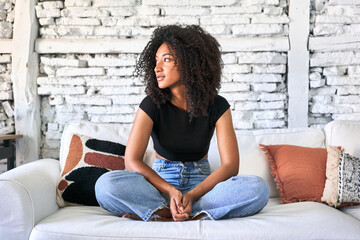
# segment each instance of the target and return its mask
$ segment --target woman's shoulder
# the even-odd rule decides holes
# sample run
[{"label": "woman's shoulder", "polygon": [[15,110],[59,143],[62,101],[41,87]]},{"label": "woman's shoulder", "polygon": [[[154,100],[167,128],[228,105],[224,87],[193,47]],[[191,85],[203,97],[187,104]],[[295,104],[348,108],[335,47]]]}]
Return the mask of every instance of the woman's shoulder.
[{"label": "woman's shoulder", "polygon": [[143,101],[148,102],[153,102],[153,101],[149,95],[147,95],[143,98],[142,102],[145,102]]},{"label": "woman's shoulder", "polygon": [[214,101],[213,105],[217,106],[220,105],[229,105],[228,101],[222,96],[220,95],[216,95],[214,99]]},{"label": "woman's shoulder", "polygon": [[227,100],[223,97],[219,95],[216,95],[214,99],[213,104],[210,105],[209,110],[209,115],[210,119],[214,125],[215,125],[218,119],[229,109],[230,105]]},{"label": "woman's shoulder", "polygon": [[155,104],[151,97],[147,95],[147,96],[144,97],[140,104],[140,108],[142,106],[151,106],[155,105]]},{"label": "woman's shoulder", "polygon": [[150,96],[145,96],[147,97],[144,97],[139,106],[141,109],[145,110],[149,109],[153,109],[155,108],[155,104],[151,98]]},{"label": "woman's shoulder", "polygon": [[157,118],[158,110],[155,104],[151,98],[150,96],[146,96],[141,102],[139,106],[139,108],[143,110],[153,121],[154,122],[155,122]]},{"label": "woman's shoulder", "polygon": [[219,95],[215,96],[213,104],[211,104],[210,109],[210,111],[214,114],[218,115],[218,114],[222,115],[230,106],[229,102],[223,97]]}]

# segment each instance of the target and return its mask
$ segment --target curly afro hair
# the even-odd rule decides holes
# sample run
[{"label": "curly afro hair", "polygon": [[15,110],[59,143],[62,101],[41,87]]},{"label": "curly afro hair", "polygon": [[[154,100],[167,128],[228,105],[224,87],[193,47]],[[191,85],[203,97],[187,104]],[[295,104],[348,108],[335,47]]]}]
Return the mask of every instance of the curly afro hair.
[{"label": "curly afro hair", "polygon": [[169,89],[159,89],[154,69],[156,64],[155,57],[158,48],[164,43],[171,47],[175,53],[175,64],[179,64],[180,77],[185,89],[185,97],[187,104],[190,120],[202,116],[207,116],[208,106],[212,103],[220,88],[222,64],[220,46],[216,39],[206,32],[200,27],[196,25],[191,25],[183,27],[175,25],[171,25],[156,28],[154,31],[152,37],[140,56],[136,69],[138,75],[144,74],[144,83],[146,86],[145,92],[158,106],[171,100],[171,93]]}]

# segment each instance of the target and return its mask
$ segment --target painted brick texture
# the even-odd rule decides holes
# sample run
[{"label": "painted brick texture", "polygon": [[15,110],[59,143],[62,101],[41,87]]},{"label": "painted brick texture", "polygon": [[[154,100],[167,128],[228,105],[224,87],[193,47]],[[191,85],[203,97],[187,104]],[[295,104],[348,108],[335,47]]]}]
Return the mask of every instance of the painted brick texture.
[{"label": "painted brick texture", "polygon": [[[316,50],[311,52],[310,59],[310,70],[309,77],[310,81],[309,104],[309,125],[313,127],[322,128],[327,123],[332,120],[340,119],[347,120],[360,120],[360,53],[360,49],[346,49],[344,45],[343,50],[335,47],[340,44],[334,44],[334,46],[324,50]],[[337,41],[343,41],[353,37],[359,36],[360,30],[360,8],[358,1],[340,1],[331,0],[327,1],[313,1],[311,8],[311,23],[310,36],[315,38],[330,37],[336,37]],[[360,40],[358,38],[355,42]]]},{"label": "painted brick texture", "polygon": [[[15,133],[14,122],[13,97],[13,92],[11,78],[11,54],[0,54],[0,134]],[[14,15],[15,14],[14,9],[15,0],[0,0],[0,39],[11,39],[13,31]],[[6,167],[6,160],[0,160],[0,173],[5,172],[7,168]]]},{"label": "painted brick texture", "polygon": [[15,0],[1,0],[0,3],[0,39],[8,39],[12,38],[13,27],[14,19],[15,11],[14,13],[14,8]]},{"label": "painted brick texture", "polygon": [[[198,24],[217,38],[262,37],[274,40],[278,37],[287,37],[289,20],[286,1],[272,0],[253,1],[235,0],[205,1],[184,0],[178,1],[156,0],[130,1],[87,0],[73,1],[43,1],[38,3],[36,10],[40,25],[40,38],[92,38],[97,39],[148,38],[156,26],[171,24]],[[40,75],[38,79],[38,94],[42,96],[42,157],[58,157],[58,148],[62,130],[67,121],[76,119],[97,122],[113,122],[131,125],[140,102],[144,96],[144,87],[140,79],[132,76],[138,56],[137,52],[124,54],[105,53],[101,54],[44,54],[40,56]],[[230,102],[236,130],[270,128],[281,128],[287,126],[287,102],[286,75],[287,53],[282,49],[260,52],[254,51],[227,50],[222,56],[224,63],[221,93]]]},{"label": "painted brick texture", "polygon": [[[190,0],[171,1],[167,0],[66,0],[60,1],[40,0],[35,9],[39,24],[39,38],[74,39],[92,39],[99,40],[124,39],[148,39],[154,29],[158,26],[170,24],[197,24],[219,39],[226,39],[222,57],[224,64],[220,94],[230,102],[236,131],[251,129],[276,128],[288,127],[287,48],[277,42],[281,38],[287,38],[290,19],[288,15],[288,0],[220,0],[216,1]],[[111,122],[131,125],[140,102],[145,95],[141,78],[132,76],[138,58],[139,48],[136,42],[124,53],[107,52],[94,54],[40,54],[39,59],[38,93],[41,97],[42,142],[41,147],[41,157],[49,157],[58,158],[61,135],[65,124],[72,120],[87,120],[95,122]],[[309,85],[309,99],[303,99],[309,103],[308,121],[310,127],[322,129],[325,124],[334,119],[360,120],[360,51],[358,47],[360,39],[360,6],[358,0],[311,0],[309,39],[310,58]],[[15,133],[13,104],[14,105],[11,75],[11,53],[0,53],[0,134]],[[15,0],[0,0],[0,39],[12,39]],[[242,47],[247,40],[264,38],[264,46],[277,46],[277,48],[258,49],[258,45],[246,42],[246,48]],[[0,173],[6,169],[5,162],[0,160]]]},{"label": "painted brick texture", "polygon": [[[219,39],[225,39],[222,57],[224,64],[220,94],[228,99],[230,103],[236,131],[251,129],[276,128],[284,128],[288,126],[287,52],[288,48],[277,41],[281,38],[288,38],[290,17],[288,15],[288,0],[220,0],[216,1],[194,0],[120,0],[39,0],[35,9],[39,24],[39,38],[72,39],[76,40],[89,39],[101,40],[124,39],[148,39],[154,29],[158,26],[170,24],[197,24]],[[138,42],[128,46],[126,53],[107,52],[94,54],[39,54],[38,94],[41,98],[41,118],[42,124],[41,157],[58,158],[61,135],[65,124],[72,120],[86,120],[96,122],[111,122],[131,125],[140,102],[144,96],[144,87],[140,78],[132,76],[138,58],[139,50]],[[303,99],[309,104],[308,121],[310,127],[322,129],[325,124],[335,119],[360,120],[360,52],[359,48],[360,36],[360,6],[358,0],[311,0],[309,39],[310,58],[309,85],[309,99]],[[1,52],[0,60],[0,134],[14,133],[14,104],[11,74],[13,70],[11,62],[11,53]],[[13,33],[15,0],[0,0],[0,40],[11,40]],[[262,44],[265,49],[259,49],[256,43],[251,43],[252,38],[265,40]],[[0,159],[0,173],[6,171],[6,162]]]},{"label": "painted brick texture", "polygon": [[[0,54],[0,118],[0,134],[14,133],[14,121],[13,98],[13,93],[11,77],[11,72],[12,68],[11,63],[11,54]],[[0,0],[0,39],[8,39],[12,38],[12,34],[14,18],[14,5],[15,1],[9,0]]]}]

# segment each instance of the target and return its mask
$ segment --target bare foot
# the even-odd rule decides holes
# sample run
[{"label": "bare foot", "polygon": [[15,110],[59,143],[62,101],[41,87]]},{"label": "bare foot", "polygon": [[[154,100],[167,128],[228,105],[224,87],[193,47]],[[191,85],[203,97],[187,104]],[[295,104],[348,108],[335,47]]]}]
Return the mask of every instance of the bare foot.
[{"label": "bare foot", "polygon": [[[173,218],[154,218],[156,219],[152,219],[152,221],[167,222],[172,222],[174,221]],[[193,218],[189,218],[189,219],[183,221],[201,220],[202,218],[206,216],[206,215],[207,214],[204,213],[200,214]]]},{"label": "bare foot", "polygon": [[207,215],[204,213],[202,213],[198,215],[197,216],[192,218],[191,220],[200,220]]},{"label": "bare foot", "polygon": [[[166,208],[163,209],[160,209],[154,213],[161,217],[159,218],[155,218],[151,219],[151,221],[168,222],[172,222],[174,221],[171,214],[170,209]],[[127,213],[122,216],[123,218],[127,218],[135,220],[141,220],[143,219],[138,216],[139,215]],[[205,216],[207,214],[203,213],[201,214],[200,214],[194,218],[190,218],[186,220],[198,220]]]},{"label": "bare foot", "polygon": [[172,215],[169,208],[165,208],[158,210],[154,213],[160,216],[162,218],[172,218]]},{"label": "bare foot", "polygon": [[175,221],[171,218],[154,218],[152,219],[151,220],[151,221],[164,222],[171,222]]},{"label": "bare foot", "polygon": [[[135,214],[131,214],[127,213],[128,214],[125,214],[121,217],[126,218],[127,218],[135,220],[142,220],[139,216]],[[154,218],[149,221],[153,221],[166,222],[170,222],[175,221],[171,218],[166,218],[160,217],[162,218]]]},{"label": "bare foot", "polygon": [[129,218],[135,220],[142,220],[138,215],[134,214],[126,213],[128,214],[125,214],[121,217],[125,218]]},{"label": "bare foot", "polygon": [[[166,222],[175,221],[171,213],[169,208],[162,208],[154,213],[161,217],[159,218],[154,219],[154,221],[161,221]],[[176,221],[184,221],[191,220],[188,214],[184,214],[187,216],[182,216],[182,218],[179,216],[176,217],[180,218]],[[183,214],[178,214],[181,215],[185,215]],[[178,220],[181,219],[183,220]]]}]

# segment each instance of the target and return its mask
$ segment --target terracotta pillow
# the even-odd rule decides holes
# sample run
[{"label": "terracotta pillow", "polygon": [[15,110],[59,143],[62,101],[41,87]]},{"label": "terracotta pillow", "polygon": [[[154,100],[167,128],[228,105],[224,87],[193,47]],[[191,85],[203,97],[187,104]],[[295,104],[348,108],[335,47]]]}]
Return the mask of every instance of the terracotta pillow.
[{"label": "terracotta pillow", "polygon": [[327,146],[328,154],[326,170],[326,180],[322,198],[321,200],[325,202],[330,206],[339,207],[347,206],[356,205],[360,202],[360,159],[342,151],[340,151],[337,147],[331,146]]},{"label": "terracotta pillow", "polygon": [[307,201],[312,201],[321,202],[321,198],[323,193],[326,178],[325,175],[326,170],[327,150],[324,148],[313,148],[290,145],[260,145],[261,149],[264,151],[270,164],[275,181],[279,190],[282,203],[287,203]]},{"label": "terracotta pillow", "polygon": [[97,206],[98,204],[95,195],[94,187],[97,180],[101,175],[109,171],[116,170],[125,170],[125,164],[123,156],[125,155],[125,146],[121,144],[92,138],[86,136],[74,134],[71,138],[69,149],[64,167],[61,171],[61,175],[57,187],[57,204],[61,207],[72,205],[82,205]]}]

